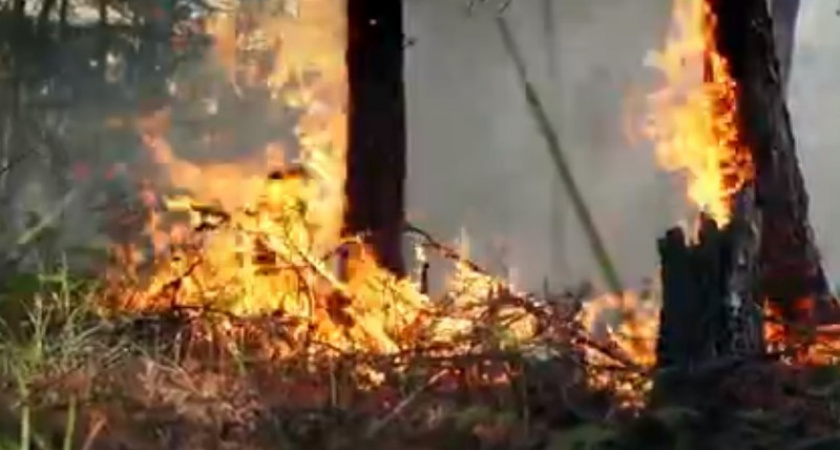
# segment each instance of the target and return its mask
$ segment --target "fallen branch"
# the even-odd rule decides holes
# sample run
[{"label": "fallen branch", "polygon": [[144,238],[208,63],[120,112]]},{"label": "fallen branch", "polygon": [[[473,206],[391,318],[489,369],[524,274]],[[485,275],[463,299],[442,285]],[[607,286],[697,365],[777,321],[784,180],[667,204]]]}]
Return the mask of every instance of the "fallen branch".
[{"label": "fallen branch", "polygon": [[624,291],[621,279],[600,234],[587,204],[574,178],[561,146],[559,138],[549,119],[545,108],[534,87],[528,79],[524,61],[517,47],[504,15],[498,15],[496,21],[505,48],[514,64],[519,83],[531,112],[547,145],[550,156],[561,179],[572,201],[572,205],[585,233],[594,256],[598,264],[608,288],[616,295],[621,295]]}]

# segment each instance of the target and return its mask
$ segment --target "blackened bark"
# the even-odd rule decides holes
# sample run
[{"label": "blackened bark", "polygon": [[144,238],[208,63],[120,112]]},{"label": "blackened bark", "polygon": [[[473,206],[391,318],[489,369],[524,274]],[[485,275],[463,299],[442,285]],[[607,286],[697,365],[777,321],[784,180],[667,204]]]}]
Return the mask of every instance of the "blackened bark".
[{"label": "blackened bark", "polygon": [[404,181],[406,174],[406,133],[403,76],[403,45],[402,2],[397,0],[347,0],[348,42],[346,55],[349,83],[349,125],[346,192],[349,203],[346,217],[347,233],[369,233],[369,243],[381,264],[402,276],[405,272],[401,248],[401,236],[404,218]]},{"label": "blackened bark", "polygon": [[681,228],[671,229],[659,242],[663,296],[658,340],[656,349],[658,370],[652,400],[657,403],[695,404],[704,399],[696,392],[706,392],[726,370],[730,362],[756,360],[764,354],[763,316],[755,281],[758,277],[760,239],[759,216],[755,207],[753,186],[747,186],[737,195],[733,220],[722,229],[718,229],[713,219],[702,217],[697,241],[689,244]]},{"label": "blackened bark", "polygon": [[781,80],[783,89],[786,91],[789,83],[795,39],[796,26],[800,4],[800,0],[771,0],[771,14],[774,25],[774,38],[777,56],[779,60]]},{"label": "blackened bark", "polygon": [[751,357],[763,352],[760,303],[755,283],[759,258],[759,233],[755,226],[758,218],[751,206],[751,188],[747,188],[740,194],[739,213],[724,229],[718,229],[713,220],[702,216],[697,242],[688,244],[682,228],[671,229],[659,242],[663,296],[657,352],[658,367],[686,368],[699,366],[724,357]]},{"label": "blackened bark", "polygon": [[715,32],[719,52],[728,60],[731,74],[737,85],[737,115],[740,138],[751,150],[755,164],[755,182],[756,204],[761,214],[760,291],[763,297],[778,304],[790,319],[797,320],[794,304],[805,298],[815,299],[820,306],[829,305],[828,287],[820,261],[808,217],[808,199],[797,159],[789,115],[784,101],[783,82],[773,40],[773,26],[765,0],[707,0],[718,22]]}]

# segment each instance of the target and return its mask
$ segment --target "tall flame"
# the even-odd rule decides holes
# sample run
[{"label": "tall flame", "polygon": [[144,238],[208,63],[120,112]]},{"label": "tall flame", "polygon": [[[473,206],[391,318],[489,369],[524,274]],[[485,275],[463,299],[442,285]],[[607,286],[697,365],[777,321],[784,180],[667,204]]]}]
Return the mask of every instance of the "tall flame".
[{"label": "tall flame", "polygon": [[[215,13],[207,22],[207,31],[214,37],[214,59],[223,69],[236,94],[267,93],[281,112],[286,106],[301,111],[295,130],[298,160],[289,162],[281,142],[270,143],[256,155],[233,162],[197,162],[179,155],[168,138],[173,110],[161,109],[138,120],[138,130],[152,160],[163,172],[165,183],[180,193],[160,199],[152,184],[145,185],[143,201],[151,212],[143,232],[153,243],[153,257],[143,267],[142,252],[135,248],[117,248],[121,266],[114,270],[111,300],[122,310],[163,310],[176,306],[207,307],[237,316],[280,315],[293,344],[321,343],[333,351],[358,349],[392,354],[424,337],[423,342],[447,342],[453,352],[459,347],[452,341],[481,325],[482,300],[511,291],[512,287],[460,261],[450,282],[447,302],[434,303],[412,279],[401,279],[379,266],[360,240],[340,237],[345,207],[347,82],[344,58],[346,42],[345,4],[343,0],[300,0],[279,11],[268,6],[270,2],[242,3],[235,11]],[[532,319],[499,315],[521,334],[535,334]],[[451,320],[440,319],[447,303],[468,312]]]},{"label": "tall flame", "polygon": [[736,86],[729,73],[727,60],[718,53],[714,32],[717,23],[706,0],[675,0],[672,25],[666,44],[661,51],[653,54],[651,64],[665,77],[664,87],[652,94],[649,99],[651,109],[645,132],[654,141],[657,161],[665,170],[683,173],[688,183],[688,198],[695,206],[711,215],[721,226],[730,221],[733,195],[753,178],[751,154],[739,141],[736,119]]}]

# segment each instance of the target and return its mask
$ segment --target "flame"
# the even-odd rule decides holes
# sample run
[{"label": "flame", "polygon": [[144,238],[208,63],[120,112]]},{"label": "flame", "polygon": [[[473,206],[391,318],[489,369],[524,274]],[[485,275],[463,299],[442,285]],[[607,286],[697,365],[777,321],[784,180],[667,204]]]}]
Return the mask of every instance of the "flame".
[{"label": "flame", "polygon": [[[583,327],[591,333],[594,339],[643,371],[651,369],[656,365],[656,341],[658,336],[660,303],[655,298],[643,297],[633,292],[626,292],[622,295],[606,294],[586,301],[579,314],[578,319]],[[643,406],[646,396],[652,386],[651,380],[638,371],[621,374],[608,368],[617,362],[598,350],[590,347],[584,347],[584,356],[587,362],[588,381],[593,387],[611,391],[619,400],[624,407],[633,408]]]},{"label": "flame", "polygon": [[698,208],[706,212],[722,226],[730,221],[733,195],[752,179],[753,169],[750,153],[739,141],[736,119],[736,86],[729,73],[727,61],[718,52],[714,34],[716,22],[705,0],[675,0],[670,34],[663,49],[651,55],[651,65],[664,76],[665,86],[648,97],[651,109],[644,132],[654,141],[658,164],[665,169],[685,175],[688,186],[688,198]]},{"label": "flame", "polygon": [[[347,82],[345,69],[346,23],[344,2],[333,0],[300,0],[293,11],[269,12],[254,4],[241,5],[234,11],[215,13],[207,22],[207,31],[214,37],[214,57],[239,95],[266,91],[279,108],[292,107],[302,112],[295,128],[297,159],[289,162],[285,148],[278,142],[269,143],[263,151],[234,162],[200,163],[178,155],[169,139],[173,110],[161,109],[138,119],[137,128],[150,157],[163,175],[162,183],[146,183],[141,194],[148,213],[143,233],[151,242],[151,256],[144,259],[142,249],[120,247],[110,297],[120,310],[166,310],[173,306],[209,308],[237,316],[281,315],[293,343],[319,344],[336,352],[358,350],[391,354],[420,342],[446,342],[451,352],[465,350],[456,340],[483,324],[478,319],[487,310],[486,301],[498,293],[513,291],[510,285],[480,271],[463,260],[456,263],[446,296],[449,301],[433,302],[414,280],[398,278],[378,265],[368,249],[359,239],[341,237],[345,207]],[[515,317],[508,322],[518,336],[534,335],[533,321]],[[250,61],[247,52],[269,52],[271,57]],[[166,195],[156,190],[162,184],[178,194]],[[511,315],[516,308],[502,308],[501,315]],[[276,350],[289,355],[288,342]]]},{"label": "flame", "polygon": [[[776,302],[764,301],[764,338],[767,351],[771,353],[779,354],[782,362],[789,364],[820,365],[835,365],[840,359],[840,328],[837,324],[817,325],[812,318],[816,307],[815,298],[805,297],[792,302],[790,309],[795,314],[786,314]],[[785,320],[792,315],[796,317],[806,317],[810,320],[792,322]]]}]

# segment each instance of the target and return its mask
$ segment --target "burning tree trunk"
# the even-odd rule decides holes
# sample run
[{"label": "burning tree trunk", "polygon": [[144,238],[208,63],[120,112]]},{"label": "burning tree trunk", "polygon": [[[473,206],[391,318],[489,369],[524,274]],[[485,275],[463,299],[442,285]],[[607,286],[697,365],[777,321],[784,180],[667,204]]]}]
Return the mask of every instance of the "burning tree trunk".
[{"label": "burning tree trunk", "polygon": [[788,320],[806,320],[795,311],[801,311],[801,302],[806,299],[825,309],[830,305],[828,287],[819,258],[808,216],[808,199],[795,152],[795,145],[789,116],[784,100],[783,80],[774,46],[772,23],[765,0],[742,0],[735,2],[723,0],[708,0],[713,14],[718,20],[715,35],[720,53],[728,60],[731,74],[737,86],[737,115],[740,140],[750,148],[755,166],[756,203],[761,213],[760,290],[761,296],[779,306]]},{"label": "burning tree trunk", "polygon": [[705,0],[709,7],[715,50],[726,60],[728,73],[735,86],[735,125],[737,129],[737,145],[749,149],[754,176],[733,198],[731,222],[719,231],[710,220],[704,220],[696,244],[686,245],[682,230],[673,229],[660,242],[664,297],[657,354],[660,368],[684,369],[707,364],[726,356],[754,356],[763,352],[761,301],[767,300],[777,307],[786,320],[813,319],[802,315],[802,299],[809,299],[808,305],[829,306],[828,288],[818,256],[808,218],[808,201],[796,156],[790,121],[784,100],[778,62],[773,44],[773,27],[765,0]]},{"label": "burning tree trunk", "polygon": [[404,216],[404,180],[406,172],[406,134],[403,81],[403,41],[401,1],[361,0],[347,0],[348,44],[346,57],[350,90],[348,169],[346,190],[349,203],[346,219],[348,233],[369,233],[368,241],[380,262],[398,275],[405,272],[401,249],[401,235]]}]

